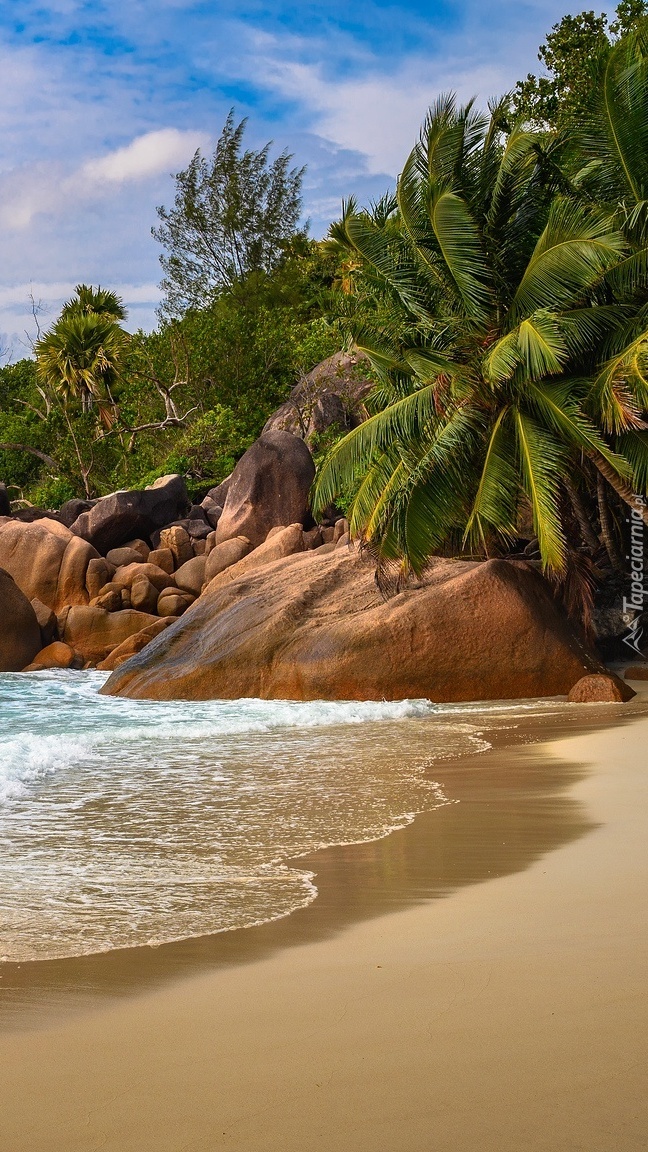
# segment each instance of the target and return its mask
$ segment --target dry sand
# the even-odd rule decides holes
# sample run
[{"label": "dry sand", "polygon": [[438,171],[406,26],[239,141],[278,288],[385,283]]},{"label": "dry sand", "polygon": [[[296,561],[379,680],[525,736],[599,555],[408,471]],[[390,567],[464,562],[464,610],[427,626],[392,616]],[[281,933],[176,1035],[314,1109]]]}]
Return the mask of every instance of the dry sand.
[{"label": "dry sand", "polygon": [[0,1045],[0,1152],[205,1152],[233,1147],[258,1152],[622,1152],[648,1148],[648,901],[648,718],[637,716],[627,723],[539,746],[508,748],[433,772],[458,803],[424,816],[380,843],[326,851],[312,858],[321,895],[311,907],[275,924],[165,949],[149,949],[57,965],[27,965],[4,972]]}]

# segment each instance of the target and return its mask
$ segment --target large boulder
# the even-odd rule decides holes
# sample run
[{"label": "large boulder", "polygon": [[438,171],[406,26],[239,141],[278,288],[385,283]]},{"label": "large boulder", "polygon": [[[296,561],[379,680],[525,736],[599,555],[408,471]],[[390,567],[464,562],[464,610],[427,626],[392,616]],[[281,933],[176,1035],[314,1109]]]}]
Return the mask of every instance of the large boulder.
[{"label": "large boulder", "polygon": [[118,646],[131,636],[156,623],[158,619],[152,614],[134,610],[126,610],[110,612],[96,606],[72,606],[67,614],[62,637],[63,641],[87,662],[96,663],[104,659]]},{"label": "large boulder", "polygon": [[61,523],[47,518],[30,523],[12,520],[0,524],[0,567],[6,569],[29,600],[37,598],[47,607],[56,612],[65,605],[89,603],[89,596],[86,584],[89,565],[93,559],[99,559],[99,553],[87,542],[74,535]]},{"label": "large boulder", "polygon": [[312,447],[316,438],[333,426],[343,430],[354,428],[368,417],[363,401],[374,386],[368,375],[369,362],[364,354],[357,352],[338,352],[319,364],[294,387],[287,401],[271,415],[263,429],[263,434],[273,431],[286,431],[300,437]]},{"label": "large boulder", "polygon": [[180,475],[173,475],[160,478],[151,486],[143,490],[120,491],[99,499],[89,510],[80,514],[71,526],[72,532],[88,541],[102,554],[126,544],[136,537],[150,537],[153,532],[180,518],[188,508],[189,503],[185,481]]},{"label": "large boulder", "polygon": [[376,584],[374,564],[351,549],[328,552],[303,552],[247,572],[204,593],[179,621],[113,674],[104,691],[136,698],[171,699],[241,698],[310,699],[380,699],[428,698],[438,702],[547,697],[566,694],[584,675],[606,671],[556,605],[541,575],[525,562],[434,560],[421,584],[385,601]]},{"label": "large boulder", "polygon": [[23,593],[9,573],[0,568],[0,603],[2,610],[0,617],[0,672],[15,672],[20,671],[33,661],[42,646],[40,626],[35,612],[27,596]]},{"label": "large boulder", "polygon": [[216,543],[238,536],[245,536],[254,548],[263,542],[273,527],[304,521],[307,514],[309,493],[315,474],[315,467],[309,449],[301,439],[287,432],[274,431],[261,436],[246,452],[238,463],[231,477],[224,506],[216,528]]}]

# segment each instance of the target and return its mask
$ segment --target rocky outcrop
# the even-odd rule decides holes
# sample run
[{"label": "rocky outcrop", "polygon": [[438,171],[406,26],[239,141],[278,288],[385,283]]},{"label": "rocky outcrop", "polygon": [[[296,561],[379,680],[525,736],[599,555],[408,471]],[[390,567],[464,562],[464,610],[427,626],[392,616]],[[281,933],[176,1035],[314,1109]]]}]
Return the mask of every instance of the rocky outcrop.
[{"label": "rocky outcrop", "polygon": [[46,606],[55,611],[66,605],[87,604],[89,599],[86,583],[89,564],[94,559],[100,559],[97,551],[87,542],[74,535],[65,526],[54,520],[43,519],[29,523],[11,520],[0,525],[0,566],[8,572],[29,600],[37,598]]},{"label": "rocky outcrop", "polygon": [[73,651],[81,656],[84,662],[95,664],[103,660],[119,645],[131,636],[149,626],[158,622],[154,615],[134,610],[126,610],[111,612],[95,606],[72,606],[67,614],[62,635],[62,639]]},{"label": "rocky outcrop", "polygon": [[351,549],[297,554],[243,574],[204,593],[185,616],[112,675],[104,691],[136,698],[190,699],[251,697],[297,699],[376,699],[429,698],[438,702],[565,695],[585,675],[606,672],[557,608],[542,577],[527,564],[494,560],[482,563],[435,559],[421,585],[384,601],[376,585],[374,566]]},{"label": "rocky outcrop", "polygon": [[238,463],[231,477],[224,506],[216,528],[217,543],[239,536],[247,537],[253,548],[262,543],[272,528],[298,522],[303,524],[307,516],[309,492],[315,475],[315,467],[309,450],[303,441],[287,432],[274,431],[260,437],[246,452]]},{"label": "rocky outcrop", "polygon": [[35,657],[42,647],[40,627],[34,610],[28,599],[8,572],[0,569],[0,603],[2,607],[0,618],[0,672],[17,672],[25,668]]},{"label": "rocky outcrop", "polygon": [[29,672],[53,669],[67,669],[73,667],[82,667],[82,661],[68,645],[60,641],[54,641],[39,652],[35,658],[24,670]]},{"label": "rocky outcrop", "polygon": [[121,491],[99,499],[89,510],[80,514],[71,526],[72,532],[91,543],[100,553],[105,554],[110,550],[121,547],[135,537],[149,537],[155,531],[179,519],[188,508],[189,502],[184,478],[178,475],[161,477],[151,486],[143,490]]},{"label": "rocky outcrop", "polygon": [[263,430],[263,434],[273,431],[286,431],[302,438],[312,447],[319,436],[333,426],[341,430],[351,430],[368,417],[363,402],[374,385],[368,377],[368,360],[361,352],[339,352],[320,363],[294,387],[288,399],[268,420]]}]

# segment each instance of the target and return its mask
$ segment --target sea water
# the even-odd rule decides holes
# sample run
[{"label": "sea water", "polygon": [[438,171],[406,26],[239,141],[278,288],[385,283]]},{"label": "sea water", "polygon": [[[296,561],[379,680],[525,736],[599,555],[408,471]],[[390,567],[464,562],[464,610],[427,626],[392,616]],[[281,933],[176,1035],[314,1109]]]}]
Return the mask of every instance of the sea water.
[{"label": "sea water", "polygon": [[102,673],[48,672],[0,675],[0,959],[19,961],[53,958],[163,942],[256,924],[283,916],[316,898],[315,878],[294,858],[323,846],[376,839],[409,823],[416,813],[451,802],[426,771],[439,759],[487,749],[484,719],[455,707],[439,708],[428,701],[380,702],[289,702],[252,700],[156,703],[101,696]]}]

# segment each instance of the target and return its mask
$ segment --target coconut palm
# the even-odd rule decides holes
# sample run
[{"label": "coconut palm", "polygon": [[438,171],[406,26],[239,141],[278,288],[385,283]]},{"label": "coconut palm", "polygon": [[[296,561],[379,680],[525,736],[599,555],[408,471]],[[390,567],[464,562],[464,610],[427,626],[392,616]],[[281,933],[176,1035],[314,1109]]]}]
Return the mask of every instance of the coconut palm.
[{"label": "coconut palm", "polygon": [[[564,140],[505,125],[502,104],[485,117],[445,96],[434,107],[398,181],[395,198],[363,213],[351,202],[332,232],[333,242],[357,265],[356,279],[372,307],[358,306],[353,335],[372,361],[381,381],[373,400],[380,411],[336,445],[319,473],[314,503],[320,508],[351,489],[351,531],[378,544],[384,557],[401,557],[418,572],[432,552],[453,543],[486,552],[516,537],[521,511],[530,507],[544,568],[563,573],[568,555],[564,486],[584,458],[614,482],[626,500],[647,489],[648,450],[642,442],[624,443],[611,432],[605,416],[605,390],[596,384],[607,345],[629,323],[631,307],[617,303],[608,278],[631,257],[631,243],[611,208],[577,199],[559,166]],[[644,408],[646,388],[641,378],[629,375],[623,386],[635,409]]]}]

